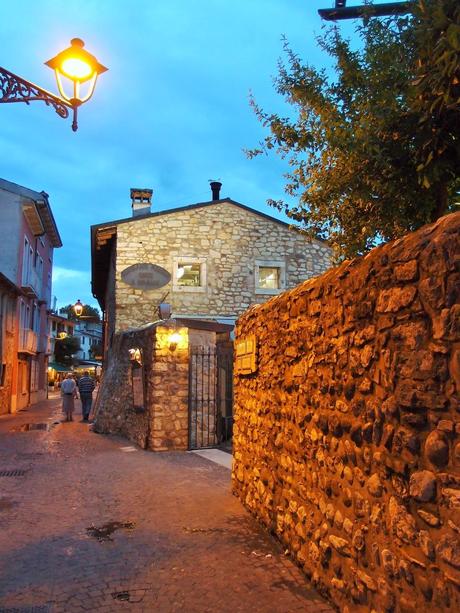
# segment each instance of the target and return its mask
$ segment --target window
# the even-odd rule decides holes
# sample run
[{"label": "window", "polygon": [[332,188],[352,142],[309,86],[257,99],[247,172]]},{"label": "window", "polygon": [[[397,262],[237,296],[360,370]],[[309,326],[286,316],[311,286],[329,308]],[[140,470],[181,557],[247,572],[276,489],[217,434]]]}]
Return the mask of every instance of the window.
[{"label": "window", "polygon": [[185,286],[189,286],[198,287],[201,285],[200,276],[200,272],[201,268],[200,264],[189,264],[180,262],[178,265],[177,274],[177,281],[178,285]]},{"label": "window", "polygon": [[276,294],[285,288],[285,264],[283,261],[267,260],[256,260],[255,271],[255,290],[256,294]]},{"label": "window", "polygon": [[280,269],[276,267],[259,267],[259,282],[258,287],[262,289],[279,289],[280,285]]},{"label": "window", "polygon": [[36,262],[36,268],[38,279],[40,290],[43,283],[43,272],[44,264],[43,259],[39,256],[38,255]]},{"label": "window", "polygon": [[31,319],[31,327],[34,332],[38,334],[40,330],[40,308],[35,302],[32,304]]},{"label": "window", "polygon": [[24,237],[23,265],[22,268],[22,285],[24,286],[28,285],[30,278],[30,274],[32,269],[34,256],[34,251],[27,238],[28,237]]},{"label": "window", "polygon": [[31,363],[31,374],[30,387],[30,391],[33,392],[37,391],[39,388],[39,364],[36,360],[32,360]]},{"label": "window", "polygon": [[206,292],[206,262],[205,258],[186,257],[176,257],[173,261],[173,291],[190,292]]}]

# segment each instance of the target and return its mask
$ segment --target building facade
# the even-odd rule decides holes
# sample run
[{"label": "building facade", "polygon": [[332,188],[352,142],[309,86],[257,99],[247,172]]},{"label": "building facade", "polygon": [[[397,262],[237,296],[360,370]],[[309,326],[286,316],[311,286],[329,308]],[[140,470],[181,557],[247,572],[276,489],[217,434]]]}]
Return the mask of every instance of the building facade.
[{"label": "building facade", "polygon": [[101,358],[102,333],[102,325],[100,322],[92,321],[78,320],[75,325],[74,336],[80,341],[80,349],[75,357],[81,361],[87,361],[99,359]]},{"label": "building facade", "polygon": [[[218,191],[220,184],[213,183],[213,200],[165,211],[151,212],[151,190],[131,189],[132,217],[102,224],[92,227],[92,289],[105,315],[107,342],[115,332],[144,325],[159,319],[158,304],[166,302],[172,306],[172,316],[210,320],[232,324],[251,305],[261,303],[308,278],[319,275],[330,266],[331,250],[324,242],[309,239],[288,224],[227,198],[221,199]],[[160,281],[155,288],[155,274]]]},{"label": "building facade", "polygon": [[[13,412],[45,398],[47,394],[47,370],[50,351],[48,339],[48,314],[50,307],[53,257],[54,249],[63,245],[45,192],[37,192],[0,178],[0,226],[2,230],[2,240],[0,244],[0,272],[4,281],[10,284],[8,300],[2,292],[2,381],[8,381],[7,389],[2,396],[2,413]],[[9,305],[4,308],[3,301]]]},{"label": "building facade", "polygon": [[12,365],[15,361],[16,320],[15,316],[17,299],[20,294],[20,289],[0,272],[0,381],[0,415],[10,412],[11,399],[13,386],[13,369],[7,365]]}]

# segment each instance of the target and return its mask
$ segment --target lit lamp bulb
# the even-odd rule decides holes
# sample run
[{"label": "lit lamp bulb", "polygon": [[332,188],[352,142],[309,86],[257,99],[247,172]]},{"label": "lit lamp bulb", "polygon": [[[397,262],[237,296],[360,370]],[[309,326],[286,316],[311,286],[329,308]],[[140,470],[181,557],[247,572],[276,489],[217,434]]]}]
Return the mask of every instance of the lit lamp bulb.
[{"label": "lit lamp bulb", "polygon": [[175,351],[177,347],[181,340],[181,335],[177,332],[173,332],[169,337],[169,347],[171,351]]}]

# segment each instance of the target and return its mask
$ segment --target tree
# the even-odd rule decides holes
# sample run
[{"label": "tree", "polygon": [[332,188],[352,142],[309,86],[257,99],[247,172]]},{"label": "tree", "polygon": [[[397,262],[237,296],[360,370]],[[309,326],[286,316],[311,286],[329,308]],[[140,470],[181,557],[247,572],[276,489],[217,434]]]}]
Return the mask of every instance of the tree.
[{"label": "tree", "polygon": [[[100,322],[101,320],[100,313],[98,309],[90,305],[84,304],[82,313],[81,317],[85,317],[85,320],[91,319],[95,322]],[[76,315],[74,310],[73,305],[69,304],[59,310],[62,313],[66,313],[69,320],[74,321],[78,321],[79,319]]]},{"label": "tree", "polygon": [[420,145],[417,152],[418,165],[417,169],[424,185],[428,186],[433,185],[438,189],[437,205],[433,217],[441,216],[448,207],[448,202],[458,193],[460,186],[460,136],[460,5],[457,0],[444,0],[440,2],[429,2],[425,0],[420,0],[415,8],[416,21],[415,26],[417,45],[417,65],[411,103],[414,110],[419,116],[418,130]]},{"label": "tree", "polygon": [[61,339],[57,338],[55,342],[54,354],[55,356],[56,362],[66,365],[72,365],[73,361],[73,355],[77,353],[80,349],[80,342],[78,338],[73,336],[67,336]]},{"label": "tree", "polygon": [[[259,119],[271,131],[260,147],[247,152],[250,157],[273,150],[288,160],[290,168],[285,191],[299,200],[294,207],[283,201],[268,201],[303,226],[307,234],[329,240],[338,257],[352,257],[366,251],[382,240],[392,239],[435,219],[448,209],[446,194],[453,193],[458,186],[459,138],[453,127],[460,120],[458,100],[451,86],[452,74],[458,74],[459,58],[453,54],[448,70],[437,64],[430,49],[436,47],[441,61],[445,62],[444,49],[438,45],[438,38],[458,40],[441,24],[434,28],[440,4],[450,25],[459,23],[455,0],[420,0],[413,15],[380,19],[368,17],[355,28],[361,43],[357,50],[342,36],[337,26],[329,27],[318,40],[319,45],[335,62],[335,81],[323,70],[318,70],[304,63],[285,40],[286,63],[280,62],[275,88],[294,109],[294,117],[283,117],[265,112],[252,98],[251,103]],[[434,78],[438,78],[436,91],[443,100],[446,89],[453,94],[449,107],[449,123],[435,117],[428,94]],[[438,153],[439,143],[443,143],[443,154]],[[434,64],[438,67],[434,77]]]},{"label": "tree", "polygon": [[96,359],[101,357],[103,354],[103,347],[102,342],[99,341],[92,345],[90,349],[90,353],[92,357],[92,359]]}]

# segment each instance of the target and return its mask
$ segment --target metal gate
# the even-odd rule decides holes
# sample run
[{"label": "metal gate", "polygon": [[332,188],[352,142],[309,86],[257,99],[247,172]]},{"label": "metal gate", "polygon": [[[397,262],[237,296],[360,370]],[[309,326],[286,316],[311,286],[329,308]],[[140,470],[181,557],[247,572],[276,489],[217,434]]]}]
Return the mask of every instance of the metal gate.
[{"label": "metal gate", "polygon": [[198,449],[215,447],[231,436],[232,404],[232,349],[231,344],[225,343],[216,347],[209,346],[190,346],[189,363],[189,449]]}]

